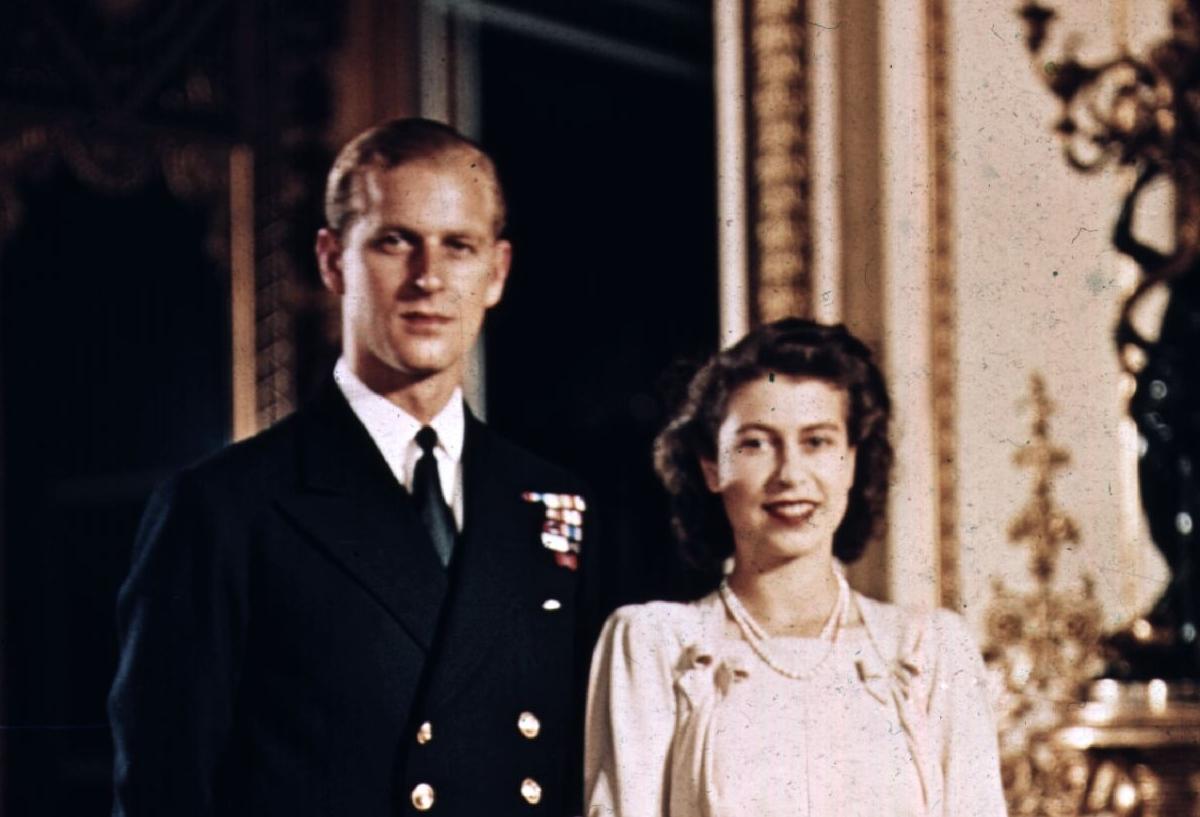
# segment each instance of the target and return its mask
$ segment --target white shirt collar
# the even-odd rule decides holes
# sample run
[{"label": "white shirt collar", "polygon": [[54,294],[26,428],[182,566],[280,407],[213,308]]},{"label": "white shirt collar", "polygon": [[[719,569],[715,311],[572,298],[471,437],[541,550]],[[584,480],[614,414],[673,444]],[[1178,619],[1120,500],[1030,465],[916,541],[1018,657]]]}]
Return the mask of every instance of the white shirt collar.
[{"label": "white shirt collar", "polygon": [[[414,438],[423,424],[398,406],[370,389],[350,368],[344,358],[339,358],[334,369],[334,381],[380,451],[396,479],[407,489],[411,489],[414,469],[421,452]],[[461,388],[456,388],[447,403],[428,424],[437,432],[438,443],[435,449],[443,495],[450,506],[460,529],[462,525],[461,459],[465,440],[465,411]]]}]

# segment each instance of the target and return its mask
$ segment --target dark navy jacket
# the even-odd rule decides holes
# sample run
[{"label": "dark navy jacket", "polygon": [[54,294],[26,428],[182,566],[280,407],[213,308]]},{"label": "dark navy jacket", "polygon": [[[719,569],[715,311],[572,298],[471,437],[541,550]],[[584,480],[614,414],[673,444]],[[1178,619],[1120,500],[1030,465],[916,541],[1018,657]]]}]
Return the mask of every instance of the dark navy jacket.
[{"label": "dark navy jacket", "polygon": [[581,602],[581,575],[541,542],[545,507],[522,498],[525,491],[583,495],[576,478],[505,441],[468,415],[463,461],[464,527],[449,572],[441,566],[411,501],[332,381],[310,408],[175,478],[154,496],[145,514],[118,607],[121,658],[109,705],[116,747],[116,817],[279,815],[289,817],[375,817],[426,812],[433,815],[561,815],[576,812],[580,799],[581,681],[591,644]]}]

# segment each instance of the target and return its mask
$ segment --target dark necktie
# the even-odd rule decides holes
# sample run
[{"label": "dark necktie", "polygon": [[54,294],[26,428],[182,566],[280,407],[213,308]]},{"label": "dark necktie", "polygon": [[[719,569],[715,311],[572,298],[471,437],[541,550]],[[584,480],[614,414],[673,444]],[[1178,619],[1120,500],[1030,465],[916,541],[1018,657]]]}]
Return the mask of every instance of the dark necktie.
[{"label": "dark necktie", "polygon": [[429,534],[439,558],[444,566],[448,565],[454,548],[456,529],[453,517],[443,495],[434,450],[437,443],[437,433],[433,428],[426,426],[420,429],[415,438],[416,442],[423,452],[416,465],[413,481],[413,495],[417,503],[420,516]]}]

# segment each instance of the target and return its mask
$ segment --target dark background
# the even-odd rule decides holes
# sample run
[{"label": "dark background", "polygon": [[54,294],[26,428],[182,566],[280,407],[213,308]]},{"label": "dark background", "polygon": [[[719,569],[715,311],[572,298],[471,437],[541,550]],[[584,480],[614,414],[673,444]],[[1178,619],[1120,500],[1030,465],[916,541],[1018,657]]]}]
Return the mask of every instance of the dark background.
[{"label": "dark background", "polygon": [[[345,127],[347,99],[335,90],[380,83],[369,50],[406,69],[415,41],[357,42],[381,3],[184,0],[9,1],[0,28],[0,517],[0,811],[7,815],[104,814],[111,806],[111,747],[104,706],[116,659],[113,608],[141,508],[152,486],[173,470],[226,444],[231,434],[228,154],[237,145],[253,151],[260,410],[281,417],[323,376],[330,357],[328,302],[321,298],[310,249],[325,171]],[[599,0],[589,3],[514,0],[489,4],[478,32],[476,97],[479,135],[496,157],[508,190],[516,258],[506,297],[490,318],[486,338],[488,420],[495,428],[585,476],[599,495],[612,603],[692,591],[672,556],[663,500],[650,469],[650,442],[663,422],[679,372],[673,362],[708,354],[717,337],[711,28],[707,4],[696,0]],[[377,104],[373,118],[402,112]],[[401,34],[416,16],[399,14]]]}]

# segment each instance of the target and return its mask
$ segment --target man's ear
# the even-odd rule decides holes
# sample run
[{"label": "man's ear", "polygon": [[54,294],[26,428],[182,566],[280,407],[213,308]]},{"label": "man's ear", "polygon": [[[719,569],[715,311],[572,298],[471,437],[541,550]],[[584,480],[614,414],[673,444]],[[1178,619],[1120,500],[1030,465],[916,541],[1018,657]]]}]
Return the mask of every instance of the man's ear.
[{"label": "man's ear", "polygon": [[512,247],[509,241],[501,239],[496,241],[493,247],[493,253],[492,266],[486,286],[485,303],[488,308],[496,305],[501,298],[511,265],[512,257]]},{"label": "man's ear", "polygon": [[699,460],[700,467],[707,487],[712,493],[720,493],[720,488],[719,473],[717,463],[713,460],[702,457]]},{"label": "man's ear", "polygon": [[321,228],[317,233],[315,245],[315,251],[318,262],[321,278],[326,288],[339,296],[344,294],[345,288],[341,257],[342,249],[340,238],[338,234],[328,228]]}]

